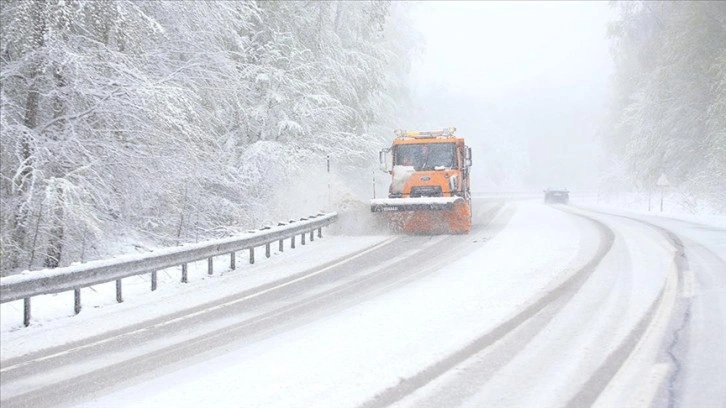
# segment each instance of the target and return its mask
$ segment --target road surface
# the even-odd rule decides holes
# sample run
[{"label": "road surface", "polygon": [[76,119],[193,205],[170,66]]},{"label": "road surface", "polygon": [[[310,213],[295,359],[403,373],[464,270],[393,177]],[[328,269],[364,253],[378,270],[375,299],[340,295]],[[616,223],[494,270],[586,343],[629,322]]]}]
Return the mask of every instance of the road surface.
[{"label": "road surface", "polygon": [[[469,235],[441,236],[384,236],[369,245],[330,260],[321,249],[320,264],[171,314],[150,315],[148,320],[10,358],[3,357],[0,373],[0,402],[3,407],[86,406],[314,406],[318,407],[571,406],[726,406],[726,338],[726,230],[690,222],[629,214],[600,212],[576,206],[547,206],[536,200],[481,197],[475,203],[474,225]],[[349,237],[342,235],[323,239],[344,246]],[[63,326],[39,334],[62,334]],[[295,254],[276,254],[295,263]]]}]

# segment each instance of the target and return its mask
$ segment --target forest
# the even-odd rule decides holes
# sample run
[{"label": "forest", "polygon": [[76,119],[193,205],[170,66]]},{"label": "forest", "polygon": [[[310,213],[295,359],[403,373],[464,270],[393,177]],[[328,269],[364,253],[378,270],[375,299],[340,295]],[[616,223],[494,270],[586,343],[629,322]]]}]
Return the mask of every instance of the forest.
[{"label": "forest", "polygon": [[113,241],[145,236],[155,245],[170,245],[226,235],[279,220],[291,213],[296,204],[284,185],[315,182],[309,167],[324,168],[326,157],[334,157],[341,167],[369,166],[392,124],[399,101],[405,97],[404,78],[415,48],[405,30],[405,4],[375,1],[275,2],[234,1],[176,2],[109,0],[3,0],[0,18],[2,43],[0,67],[2,144],[0,169],[2,272],[56,266],[87,260],[114,250]]},{"label": "forest", "polygon": [[609,116],[603,125],[603,142],[611,157],[602,180],[613,188],[632,187],[642,192],[656,191],[659,178],[664,175],[674,192],[688,200],[694,209],[703,200],[721,212],[726,212],[726,2],[710,1],[643,1],[617,3],[619,18],[610,25],[615,66]]}]

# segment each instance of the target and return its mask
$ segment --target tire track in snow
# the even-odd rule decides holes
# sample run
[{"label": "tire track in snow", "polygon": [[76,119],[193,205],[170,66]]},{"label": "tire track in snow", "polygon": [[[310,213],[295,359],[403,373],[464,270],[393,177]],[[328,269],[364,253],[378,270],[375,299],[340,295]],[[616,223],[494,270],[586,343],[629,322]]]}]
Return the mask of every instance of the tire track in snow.
[{"label": "tire track in snow", "polygon": [[[593,406],[606,388],[633,355],[634,351],[643,338],[648,329],[657,324],[658,308],[673,308],[678,300],[674,293],[666,292],[667,281],[648,310],[617,348],[609,354],[600,366],[583,385],[578,393],[570,400],[566,406],[572,408],[587,406]],[[681,288],[680,292],[683,294],[684,274],[688,269],[688,261],[686,257],[683,243],[679,237],[671,231],[662,227],[637,218],[604,212],[594,211],[603,214],[628,219],[647,226],[660,232],[676,249],[673,260],[676,270],[676,285]],[[685,310],[682,314],[681,322],[673,335],[673,340],[667,348],[667,352],[670,357],[675,368],[668,379],[669,407],[675,399],[674,384],[680,371],[680,363],[672,351],[678,342],[680,332],[687,323],[690,306],[686,306]]]},{"label": "tire track in snow", "polygon": [[551,306],[558,301],[571,298],[584,284],[592,274],[613,245],[615,237],[614,232],[602,222],[578,213],[568,212],[576,216],[581,217],[594,224],[600,233],[600,242],[596,253],[589,261],[562,283],[549,291],[513,317],[486,333],[478,337],[465,346],[410,377],[400,379],[399,383],[386,389],[362,404],[361,408],[385,407],[393,404],[412,394],[462,363],[496,343],[539,314],[542,310]]},{"label": "tire track in snow", "polygon": [[78,342],[71,343],[32,353],[24,356],[13,358],[3,362],[0,372],[7,377],[10,372],[21,368],[30,364],[52,359],[58,357],[130,336],[152,329],[157,328],[184,321],[239,302],[256,298],[267,293],[315,276],[332,268],[348,262],[395,241],[397,236],[380,243],[364,248],[345,257],[337,259],[307,271],[274,281],[249,290],[192,308],[107,333]]},{"label": "tire track in snow", "polygon": [[[503,209],[503,203],[497,203],[488,209],[477,214],[483,222],[470,235],[429,237],[410,237],[415,249],[404,256],[372,256],[372,258],[391,258],[390,262],[377,264],[367,273],[334,285],[315,294],[292,302],[284,301],[282,305],[260,315],[240,321],[222,329],[187,339],[96,369],[92,369],[85,372],[3,400],[2,407],[23,406],[54,406],[80,400],[81,394],[92,395],[102,393],[104,389],[128,385],[166,366],[178,364],[183,360],[199,358],[234,341],[255,341],[278,330],[285,330],[315,318],[315,314],[332,306],[342,307],[406,284],[435,271],[450,258],[435,259],[437,254],[426,249],[444,240],[459,250],[449,253],[449,257],[455,257],[457,253],[468,249],[464,244],[473,239],[478,242],[482,231],[492,236],[504,229],[512,215],[511,209]],[[349,258],[278,282],[206,305],[193,311],[188,310],[173,318],[167,317],[153,325],[141,325],[130,332],[124,331],[111,337],[97,339],[91,344],[79,347],[71,352],[59,351],[55,357],[48,359],[38,357],[26,364],[16,362],[17,372],[12,377],[27,377],[38,371],[44,371],[115,351],[129,344],[144,343],[169,333],[183,332],[186,326],[202,320],[242,312],[249,308],[249,298],[257,298],[262,292],[271,296],[273,291],[321,274],[353,259]],[[406,268],[396,268],[391,264],[408,264],[413,257],[419,259],[431,257],[430,265],[413,272],[403,272]],[[357,256],[361,257],[374,249],[382,250],[404,237],[397,236],[381,245],[361,251]],[[484,231],[484,226],[496,219],[500,224]],[[388,248],[392,253],[401,255],[400,250]],[[8,380],[7,373],[3,373],[3,381]],[[398,270],[398,274],[390,274],[391,270]],[[356,276],[357,270],[349,273]],[[322,285],[331,283],[323,280]]]}]

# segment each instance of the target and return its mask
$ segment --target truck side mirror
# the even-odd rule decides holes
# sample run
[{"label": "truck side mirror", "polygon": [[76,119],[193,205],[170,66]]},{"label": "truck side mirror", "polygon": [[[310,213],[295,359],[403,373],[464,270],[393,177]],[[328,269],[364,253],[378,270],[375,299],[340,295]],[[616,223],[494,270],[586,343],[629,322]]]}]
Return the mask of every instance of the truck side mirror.
[{"label": "truck side mirror", "polygon": [[467,146],[465,152],[465,167],[469,167],[472,166],[472,153],[471,148]]},{"label": "truck side mirror", "polygon": [[392,170],[391,166],[389,164],[388,153],[392,150],[389,148],[385,148],[387,149],[383,149],[379,152],[379,156],[380,170],[384,172],[390,173]]}]

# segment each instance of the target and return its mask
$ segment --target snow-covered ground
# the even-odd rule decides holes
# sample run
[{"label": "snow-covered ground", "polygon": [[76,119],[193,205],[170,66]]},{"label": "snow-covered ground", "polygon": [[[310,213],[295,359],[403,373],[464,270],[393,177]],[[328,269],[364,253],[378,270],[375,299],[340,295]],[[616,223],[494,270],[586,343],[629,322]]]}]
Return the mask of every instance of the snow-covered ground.
[{"label": "snow-covered ground", "polygon": [[[372,397],[427,369],[512,317],[567,278],[594,255],[600,242],[597,230],[588,221],[533,200],[517,200],[506,205],[491,222],[464,238],[466,254],[436,266],[416,265],[422,276],[395,288],[253,342],[235,344],[184,365],[176,365],[150,377],[120,385],[84,401],[81,406],[243,406],[278,407],[301,406],[332,407],[370,405]],[[599,362],[597,355],[581,360],[593,346],[614,350],[657,297],[666,279],[673,250],[657,232],[642,231],[634,222],[607,219],[615,230],[614,255],[603,260],[598,270],[572,300],[583,307],[548,317],[547,329],[537,329],[531,346],[519,345],[521,352],[510,361],[498,362],[502,376],[477,380],[476,375],[467,376],[469,383],[461,380],[463,372],[482,369],[475,361],[491,362],[486,354],[449,373],[399,403],[404,406],[446,406],[484,403],[519,406],[564,406],[578,389],[569,389],[568,381],[580,382]],[[125,279],[123,304],[116,304],[113,283],[83,291],[84,308],[80,315],[73,316],[73,293],[45,296],[33,301],[32,327],[22,328],[22,301],[1,305],[2,362],[39,350],[91,337],[239,293],[325,263],[341,263],[400,238],[387,235],[327,235],[322,239],[266,259],[258,256],[256,265],[245,265],[238,256],[238,270],[229,272],[226,259],[216,259],[214,276],[206,276],[206,262],[190,269],[189,284],[179,284],[179,270],[160,273],[159,290],[150,293],[148,276]],[[726,258],[726,238],[716,232],[726,227],[726,217],[690,215],[686,217],[690,224],[714,227],[710,232],[676,225],[669,217],[662,222]],[[526,382],[517,380],[522,370],[543,371]],[[457,399],[441,400],[441,391],[458,388]],[[21,385],[3,384],[4,390],[15,395],[23,393]],[[436,251],[443,237],[425,243],[425,251]],[[573,197],[572,206],[598,204]],[[580,331],[584,324],[593,324],[597,331]],[[598,209],[623,213],[622,209],[602,206]],[[495,234],[487,231],[498,224],[504,229]],[[717,389],[711,398],[721,398],[723,390]],[[560,351],[556,344],[568,344],[568,348]]]},{"label": "snow-covered ground", "polygon": [[392,238],[384,235],[338,236],[330,237],[324,232],[324,237],[303,245],[298,241],[295,249],[291,249],[289,240],[285,241],[284,251],[280,253],[274,244],[271,258],[265,258],[264,250],[256,249],[255,264],[249,265],[246,251],[238,253],[235,271],[229,269],[229,257],[223,256],[214,258],[214,275],[207,275],[207,260],[188,265],[188,283],[181,283],[181,267],[158,271],[158,289],[150,292],[151,280],[148,274],[123,279],[124,303],[116,303],[115,281],[82,289],[82,312],[76,316],[73,311],[74,297],[73,292],[39,296],[32,299],[32,318],[30,327],[23,327],[23,300],[0,304],[0,333],[2,337],[0,348],[3,360],[23,355],[35,351],[91,337],[112,330],[146,321],[181,310],[190,308],[252,288],[298,273],[312,267],[344,257],[362,249],[373,246]]}]

